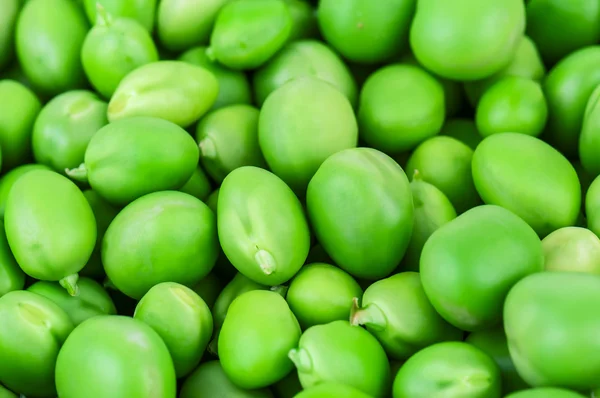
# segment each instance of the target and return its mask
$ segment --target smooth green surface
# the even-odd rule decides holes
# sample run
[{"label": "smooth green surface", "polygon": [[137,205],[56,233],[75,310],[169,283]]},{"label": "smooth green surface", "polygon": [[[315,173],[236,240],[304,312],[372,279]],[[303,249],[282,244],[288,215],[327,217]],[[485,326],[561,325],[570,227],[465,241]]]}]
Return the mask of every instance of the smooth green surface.
[{"label": "smooth green surface", "polygon": [[294,398],[328,398],[332,397],[341,398],[371,398],[371,395],[366,394],[355,388],[345,384],[333,382],[324,382],[311,387],[302,391],[294,396]]},{"label": "smooth green surface", "polygon": [[0,221],[0,297],[12,291],[18,290],[22,290],[25,284],[25,275],[24,273],[17,263],[10,249],[7,239],[3,221]]},{"label": "smooth green surface", "polygon": [[5,207],[9,192],[16,181],[23,175],[33,170],[49,170],[51,169],[47,166],[39,164],[26,164],[17,167],[4,174],[0,180],[0,216],[3,220],[4,217]]},{"label": "smooth green surface", "polygon": [[544,265],[545,270],[550,271],[567,271],[600,274],[600,240],[593,232],[588,229],[579,227],[564,227],[553,232],[547,236],[542,241],[542,245],[545,260]]},{"label": "smooth green surface", "polygon": [[84,5],[87,16],[92,24],[96,23],[98,12],[98,4],[104,8],[107,12],[116,17],[123,17],[135,20],[151,33],[154,29],[157,0],[78,0]]}]

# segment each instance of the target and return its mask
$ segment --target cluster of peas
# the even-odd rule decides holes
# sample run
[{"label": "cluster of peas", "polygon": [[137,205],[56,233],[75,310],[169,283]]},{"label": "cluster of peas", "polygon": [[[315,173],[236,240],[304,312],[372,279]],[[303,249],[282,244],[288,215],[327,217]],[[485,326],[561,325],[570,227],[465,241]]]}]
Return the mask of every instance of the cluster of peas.
[{"label": "cluster of peas", "polygon": [[600,396],[600,179],[600,5],[595,0],[0,0],[0,350],[0,398],[290,398],[576,398]]}]

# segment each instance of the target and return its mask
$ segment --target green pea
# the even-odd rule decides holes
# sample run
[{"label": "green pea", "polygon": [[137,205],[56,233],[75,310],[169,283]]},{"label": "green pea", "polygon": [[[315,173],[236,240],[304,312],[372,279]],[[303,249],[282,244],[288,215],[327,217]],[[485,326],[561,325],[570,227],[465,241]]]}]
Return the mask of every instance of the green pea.
[{"label": "green pea", "polygon": [[506,396],[505,398],[584,398],[584,396],[573,391],[568,390],[560,388],[548,387],[529,389],[523,391],[515,392]]},{"label": "green pea", "polygon": [[199,150],[193,138],[183,129],[171,122],[153,117],[132,117],[108,124],[94,134],[86,150],[84,163],[76,169],[69,169],[65,172],[72,178],[79,181],[87,181],[97,193],[114,205],[124,205],[148,193],[162,190],[179,189],[189,180],[197,166],[199,157]]},{"label": "green pea", "polygon": [[465,341],[470,344],[478,348],[491,357],[498,366],[501,372],[502,388],[503,393],[507,393],[528,388],[529,387],[517,372],[510,355],[506,336],[503,329],[500,327],[495,329],[483,330],[469,334]]},{"label": "green pea", "polygon": [[312,76],[328,82],[340,90],[348,99],[353,106],[357,103],[357,86],[349,69],[335,52],[323,43],[315,40],[302,40],[293,42],[287,45],[268,62],[254,73],[253,84],[255,92],[256,101],[260,107],[269,95],[287,82],[296,78],[306,76]]},{"label": "green pea", "polygon": [[341,383],[357,389],[367,394],[378,398],[388,396],[391,377],[389,365],[385,352],[375,337],[361,327],[352,326],[348,321],[338,320],[327,324],[312,326],[303,333],[298,343],[298,347],[290,351],[289,355],[298,371],[299,378],[303,388],[308,389],[316,385],[329,382]]},{"label": "green pea", "polygon": [[211,272],[192,287],[192,290],[199,295],[210,309],[212,310],[217,298],[223,289],[224,287],[223,283],[219,277],[213,272]]},{"label": "green pea", "polygon": [[341,398],[371,398],[371,396],[353,387],[341,383],[331,382],[324,382],[311,387],[294,396],[294,398],[328,398],[332,397]]},{"label": "green pea", "polygon": [[[574,272],[545,272],[528,276],[516,284],[507,296],[504,306],[504,326],[508,341],[510,355],[520,376],[533,387],[559,386],[576,390],[586,390],[599,387],[598,375],[600,371],[600,348],[596,337],[600,331],[600,315],[597,310],[600,305],[600,276]],[[568,336],[568,340],[564,340],[558,336]]]},{"label": "green pea", "polygon": [[152,327],[161,337],[165,343],[172,357],[177,377],[180,378],[187,375],[199,364],[213,331],[213,322],[210,309],[201,297],[189,288],[180,284],[171,282],[164,282],[153,286],[142,298],[137,305],[134,314],[134,319],[138,319]]},{"label": "green pea", "polygon": [[301,385],[299,379],[297,372],[291,371],[286,377],[274,384],[271,388],[274,393],[275,397],[280,398],[294,398],[303,390]]},{"label": "green pea", "polygon": [[565,227],[557,230],[545,237],[542,241],[542,247],[544,251],[545,263],[544,268],[548,271],[567,271],[600,274],[600,239],[591,231],[585,228],[577,227]]},{"label": "green pea", "polygon": [[501,398],[501,387],[500,372],[497,366],[491,358],[478,348],[463,342],[443,342],[428,347],[420,351],[407,360],[396,376],[393,386],[393,398],[427,398],[435,396],[445,396],[479,398]]},{"label": "green pea", "polygon": [[0,382],[12,390],[28,396],[39,397],[51,397],[56,396],[55,382],[55,365],[59,351],[65,340],[74,328],[73,324],[68,316],[61,308],[45,297],[26,291],[14,291],[0,297],[0,324],[11,326],[0,328],[0,350],[3,354],[0,358]]},{"label": "green pea", "polygon": [[235,0],[227,3],[221,10],[217,16],[210,39],[210,50],[215,59],[227,67],[234,69],[253,69],[259,67],[271,58],[287,41],[292,31],[293,21],[287,5],[282,0]]},{"label": "green pea", "polygon": [[390,0],[383,2],[376,2],[360,0],[353,0],[341,2],[334,0],[321,0],[318,5],[317,13],[320,30],[326,41],[347,59],[360,63],[376,63],[388,60],[402,51],[407,45],[409,28],[416,5],[416,0]]},{"label": "green pea", "polygon": [[3,221],[0,221],[0,297],[12,291],[18,290],[22,290],[25,284],[25,275],[17,263],[10,249],[7,239]]},{"label": "green pea", "polygon": [[544,82],[544,91],[548,105],[549,114],[548,123],[545,133],[545,139],[569,158],[577,156],[579,139],[582,127],[582,123],[588,100],[593,91],[600,83],[600,69],[596,68],[600,60],[600,46],[590,46],[574,52],[563,58],[550,70]]},{"label": "green pea", "polygon": [[[217,188],[209,195],[205,202],[213,212],[216,216],[217,214],[218,202],[218,198],[220,189],[218,188]],[[1,184],[1,179],[0,182]]]},{"label": "green pea", "polygon": [[483,79],[498,72],[509,64],[515,53],[525,29],[525,8],[522,0],[503,0],[481,3],[475,9],[470,0],[420,0],[410,28],[410,46],[416,57],[424,67],[436,74],[449,79],[467,81]]},{"label": "green pea", "polygon": [[251,104],[252,100],[251,88],[248,78],[244,72],[229,69],[221,65],[207,55],[207,47],[194,47],[181,55],[178,59],[204,68],[212,73],[218,82],[218,92],[216,100],[211,108],[213,110],[230,105],[239,104]]},{"label": "green pea", "polygon": [[453,325],[467,331],[475,331],[494,327],[501,321],[503,301],[510,288],[523,277],[543,269],[543,254],[540,240],[533,229],[524,221],[508,210],[494,205],[482,205],[469,210],[435,231],[425,244],[421,257],[420,266],[421,281],[426,294],[433,306],[441,316]]},{"label": "green pea", "polygon": [[205,201],[211,192],[212,188],[211,183],[203,169],[201,167],[197,167],[190,178],[179,190],[180,191],[191,195],[203,201]]},{"label": "green pea", "polygon": [[198,124],[196,131],[196,139],[199,143],[201,163],[211,177],[220,184],[231,171],[243,166],[267,167],[259,146],[258,133],[259,110],[251,105],[239,104],[221,108],[207,114]]},{"label": "green pea", "polygon": [[149,32],[153,31],[155,22],[156,6],[157,0],[82,0],[89,21],[93,24],[97,23],[98,15],[98,4],[114,17],[123,17],[135,20],[139,23]]},{"label": "green pea", "polygon": [[413,205],[409,182],[403,170],[392,158],[374,149],[366,148],[353,148],[336,153],[327,159],[321,166],[309,184],[307,194],[307,209],[316,237],[326,251],[339,267],[356,277],[372,280],[382,278],[388,275],[397,267],[406,251],[413,229]]},{"label": "green pea", "polygon": [[18,396],[12,392],[1,385],[0,386],[0,398],[19,398],[19,396]]},{"label": "green pea", "polygon": [[453,119],[447,119],[439,134],[448,136],[460,141],[468,146],[474,151],[478,144],[482,141],[482,137],[478,130],[474,121],[470,119],[462,118],[455,118]]},{"label": "green pea", "polygon": [[18,59],[25,74],[34,87],[42,93],[51,96],[69,90],[83,87],[85,83],[85,77],[80,58],[81,49],[88,29],[88,25],[84,15],[72,0],[28,0],[23,7],[17,22],[15,39]]},{"label": "green pea", "polygon": [[153,286],[162,282],[175,282],[192,287],[208,274],[214,266],[218,253],[218,244],[215,217],[211,210],[203,202],[192,196],[178,191],[163,191],[146,195],[132,202],[121,211],[110,224],[105,234],[102,246],[102,259],[106,273],[112,283],[122,292],[135,299],[140,299]]},{"label": "green pea", "polygon": [[159,398],[174,398],[176,394],[176,379],[174,366],[167,348],[160,336],[149,326],[138,320],[123,316],[97,316],[86,321],[80,325],[69,335],[58,356],[56,363],[56,387],[61,398],[77,398],[81,397],[96,398],[122,397],[137,398],[153,396]]},{"label": "green pea", "polygon": [[77,90],[63,93],[55,97],[43,107],[34,124],[32,138],[32,149],[36,162],[47,165],[59,173],[64,173],[66,168],[74,168],[83,163],[86,149],[93,135],[102,127],[109,123],[106,116],[107,104],[91,91]]},{"label": "green pea", "polygon": [[542,238],[558,228],[574,225],[579,213],[581,201],[581,189],[577,175],[573,167],[564,156],[555,149],[539,139],[527,135],[514,133],[502,133],[486,137],[474,152],[472,163],[473,179],[478,192],[485,203],[502,206],[512,211],[528,223]]},{"label": "green pea", "polygon": [[179,398],[273,398],[273,394],[268,389],[250,390],[242,389],[231,382],[224,372],[222,367],[219,361],[210,361],[202,364],[185,380],[180,392]]},{"label": "green pea", "polygon": [[218,81],[211,72],[203,68],[181,61],[160,61],[143,65],[132,71],[122,79],[109,103],[108,112],[108,118],[110,122],[134,116],[152,116],[164,119],[184,127],[188,127],[196,121],[212,107],[217,97],[218,89]]},{"label": "green pea", "polygon": [[[301,334],[300,326],[284,299],[278,293],[260,290],[254,290],[238,296],[230,305],[219,335],[219,358],[224,371],[228,378],[239,387],[249,389],[264,388],[284,378],[293,369],[293,364],[287,355],[290,350],[297,345]],[[260,307],[260,311],[255,310]]]},{"label": "green pea", "polygon": [[188,49],[195,45],[208,43],[211,31],[213,27],[216,17],[221,9],[229,0],[194,0],[190,1],[174,0],[163,0],[158,4],[157,21],[157,29],[158,37],[162,45],[169,50],[174,51],[180,51]]},{"label": "green pea", "polygon": [[72,295],[77,295],[77,273],[84,267],[91,255],[96,241],[96,223],[93,212],[83,194],[73,182],[57,173],[45,170],[33,170],[20,177],[14,184],[7,199],[5,213],[5,228],[8,241],[12,252],[19,265],[27,275],[40,280],[57,281]]},{"label": "green pea", "polygon": [[318,36],[318,25],[315,11],[311,4],[303,0],[284,0],[287,6],[292,19],[292,28],[288,38],[288,42],[310,38]]},{"label": "green pea", "polygon": [[34,123],[41,108],[41,104],[39,100],[31,90],[22,84],[12,80],[0,80],[0,146],[2,149],[2,165],[5,170],[9,170],[19,165],[28,162],[31,156],[31,136]]},{"label": "green pea", "polygon": [[0,4],[0,71],[4,69],[12,60],[14,56],[14,44],[15,28],[19,12],[21,7],[20,0],[3,0]]},{"label": "green pea", "polygon": [[600,85],[593,90],[588,100],[583,118],[581,134],[579,140],[579,156],[581,164],[586,171],[593,178],[600,175],[600,160],[599,162],[596,155],[600,147],[600,135],[596,132],[600,126],[600,116],[598,104],[600,97]]},{"label": "green pea", "polygon": [[332,265],[321,263],[314,263],[302,267],[291,282],[287,294],[286,299],[292,311],[295,315],[303,329],[320,324],[325,324],[337,320],[348,320],[353,298],[362,296],[363,291],[357,282],[346,272]]},{"label": "green pea", "polygon": [[30,171],[37,170],[51,170],[50,168],[44,165],[40,164],[27,164],[16,167],[5,174],[0,179],[0,218],[4,220],[5,207],[9,192],[16,181],[23,175]]},{"label": "green pea", "polygon": [[530,79],[517,77],[507,77],[499,80],[486,90],[482,96],[477,106],[475,119],[479,133],[484,137],[498,133],[511,132],[537,136],[541,134],[546,124],[548,113],[546,101],[540,84]]},{"label": "green pea", "polygon": [[90,82],[99,93],[106,98],[110,98],[114,93],[122,79],[131,71],[143,65],[158,61],[158,53],[155,45],[149,33],[140,23],[133,19],[120,17],[115,18],[100,7],[96,23],[88,33],[83,44],[81,55],[82,64],[85,72]]},{"label": "green pea", "polygon": [[99,283],[89,278],[80,278],[77,283],[79,291],[79,295],[75,297],[70,296],[57,282],[39,281],[27,288],[27,290],[47,298],[56,304],[66,312],[75,326],[92,317],[100,315],[115,315],[117,312],[113,302],[109,295]]}]

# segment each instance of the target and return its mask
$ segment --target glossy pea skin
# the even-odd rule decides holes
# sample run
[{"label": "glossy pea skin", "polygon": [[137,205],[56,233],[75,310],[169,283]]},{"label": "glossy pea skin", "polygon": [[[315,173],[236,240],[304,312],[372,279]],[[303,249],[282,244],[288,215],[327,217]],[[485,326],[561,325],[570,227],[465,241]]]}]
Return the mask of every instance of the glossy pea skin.
[{"label": "glossy pea skin", "polygon": [[482,205],[468,211],[436,230],[426,242],[421,256],[420,267],[421,280],[426,294],[433,306],[442,317],[455,326],[465,331],[475,331],[493,327],[500,323],[502,315],[502,306],[507,293],[513,285],[526,276],[543,270],[543,257],[541,243],[534,230],[524,221],[509,211],[501,207],[492,205]]},{"label": "glossy pea skin", "polygon": [[[573,272],[545,272],[528,276],[515,285],[507,296],[504,306],[504,326],[508,341],[509,352],[518,372],[527,383],[534,387],[559,386],[576,390],[587,390],[599,387],[600,361],[600,345],[596,337],[600,328],[600,315],[597,310],[600,303],[600,276]],[[569,336],[566,341],[561,336]]]},{"label": "glossy pea skin", "polygon": [[41,103],[34,93],[29,88],[16,81],[7,79],[5,80],[0,80],[0,146],[2,149],[2,166],[3,170],[9,170],[30,160],[31,154],[31,136],[34,123],[41,109]]},{"label": "glossy pea skin", "polygon": [[412,232],[414,212],[409,182],[402,168],[391,158],[383,153],[371,148],[355,148],[342,151],[328,158],[321,166],[310,182],[307,192],[307,208],[311,224],[318,241],[339,267],[356,277],[370,280],[379,279],[389,275],[400,262],[407,249]]},{"label": "glossy pea skin", "polygon": [[140,23],[135,20],[121,17],[115,18],[105,12],[98,19],[96,23],[87,34],[81,52],[82,64],[87,77],[94,88],[105,98],[110,98],[117,88],[122,79],[130,72],[138,67],[149,63],[158,61],[158,52],[150,34]]},{"label": "glossy pea skin", "polygon": [[179,190],[180,191],[191,195],[203,201],[205,201],[212,190],[211,182],[205,172],[201,167],[197,167],[190,178]]},{"label": "glossy pea skin", "polygon": [[97,131],[88,145],[85,155],[85,161],[82,168],[68,170],[67,174],[76,179],[80,178],[87,179],[92,188],[113,205],[124,205],[146,194],[157,191],[181,188],[191,177],[198,164],[199,150],[193,138],[182,128],[166,120],[150,117],[133,117],[111,123]]},{"label": "glossy pea skin", "polygon": [[483,79],[492,75],[508,65],[514,55],[525,28],[525,8],[522,0],[503,0],[483,3],[474,8],[470,0],[426,0],[418,2],[410,30],[410,46],[416,57],[424,67],[436,74],[449,79],[467,81]]},{"label": "glossy pea skin", "polygon": [[323,325],[316,325],[306,330],[302,335],[298,343],[298,347],[288,353],[297,368],[300,381],[305,390],[322,383],[333,382],[345,384],[355,388],[367,394],[378,398],[388,396],[391,378],[389,364],[385,352],[375,337],[361,327],[353,326],[347,321],[339,320]]},{"label": "glossy pea skin", "polygon": [[140,23],[148,32],[152,32],[154,28],[156,11],[156,6],[157,0],[81,0],[84,6],[89,21],[93,24],[97,23],[98,13],[98,4],[102,6],[107,12],[115,17],[123,17],[133,19]]},{"label": "glossy pea skin", "polygon": [[293,20],[286,4],[280,0],[234,0],[226,4],[218,14],[210,38],[210,44],[211,52],[218,61],[229,68],[238,70],[253,69],[259,67],[271,58],[286,42],[292,31]]},{"label": "glossy pea skin", "polygon": [[345,384],[333,382],[324,382],[311,387],[302,391],[293,397],[296,398],[328,398],[332,397],[341,398],[370,398],[371,396],[355,388]]},{"label": "glossy pea skin", "polygon": [[353,62],[370,64],[385,61],[400,53],[407,44],[409,27],[414,13],[416,0],[394,0],[383,2],[374,2],[367,0],[352,0],[341,3],[335,0],[324,0],[319,2],[317,12],[319,26],[324,39],[343,56]]},{"label": "glossy pea skin", "polygon": [[188,127],[206,113],[215,102],[219,89],[217,80],[211,72],[204,68],[181,61],[159,61],[140,66],[129,73],[122,79],[110,100],[108,111],[108,118],[111,123],[118,120],[135,116],[151,116],[164,119],[184,127]]},{"label": "glossy pea skin", "polygon": [[21,6],[21,0],[3,0],[0,3],[0,71],[2,71],[12,60],[14,56],[14,39],[16,23]]},{"label": "glossy pea skin", "polygon": [[76,90],[63,93],[55,97],[44,106],[36,120],[33,128],[32,141],[33,154],[36,162],[47,165],[57,172],[64,173],[66,168],[74,168],[83,163],[86,149],[93,135],[102,127],[108,123],[106,113],[108,105],[93,92],[85,90]]},{"label": "glossy pea skin", "polygon": [[25,284],[25,275],[17,263],[11,251],[7,240],[3,221],[0,221],[0,297],[12,291],[18,290],[22,290]]},{"label": "glossy pea skin", "polygon": [[296,78],[304,76],[313,76],[330,83],[341,91],[348,99],[353,106],[356,104],[358,96],[356,83],[349,69],[341,58],[329,47],[325,44],[316,40],[300,40],[288,44],[264,65],[255,72],[253,78],[253,85],[257,104],[261,106],[269,95],[287,82]]},{"label": "glossy pea skin", "polygon": [[0,218],[4,219],[4,215],[6,202],[10,191],[15,182],[23,175],[31,171],[40,169],[41,170],[46,170],[50,171],[51,169],[47,166],[40,164],[26,164],[17,167],[9,171],[0,178]]},{"label": "glossy pea skin", "polygon": [[593,178],[600,175],[600,162],[596,155],[598,150],[600,150],[600,135],[597,130],[600,128],[600,111],[598,102],[600,98],[600,85],[593,90],[588,100],[583,118],[581,134],[579,140],[579,156],[581,164],[587,173]]},{"label": "glossy pea skin", "polygon": [[258,133],[259,110],[253,106],[244,104],[238,104],[224,107],[211,112],[204,117],[198,124],[196,131],[196,139],[199,143],[200,153],[200,160],[209,175],[220,184],[231,171],[243,166],[254,166],[267,169],[267,166],[259,146]]},{"label": "glossy pea skin", "polygon": [[301,203],[288,186],[270,171],[251,166],[245,166],[232,171],[225,179],[220,187],[217,217],[219,240],[224,253],[238,271],[258,283],[270,286],[281,284],[292,278],[304,263],[309,251],[310,241],[309,227]]},{"label": "glossy pea skin", "polygon": [[69,0],[30,0],[25,3],[17,21],[15,41],[18,60],[25,74],[34,87],[42,93],[51,96],[55,95],[68,90],[82,87],[86,81],[80,58],[80,53],[83,42],[88,29],[88,24],[82,12],[74,2]]},{"label": "glossy pea skin", "polygon": [[540,139],[523,134],[511,133],[503,133],[489,136],[480,143],[474,153],[472,163],[472,174],[477,191],[485,203],[502,206],[512,211],[528,223],[542,238],[558,228],[574,225],[579,214],[581,199],[581,190],[577,174],[568,160],[555,149]]},{"label": "glossy pea skin", "polygon": [[544,267],[546,271],[567,271],[600,274],[600,240],[593,232],[588,229],[579,227],[565,227],[557,230],[545,237],[542,241],[542,245],[545,260]]},{"label": "glossy pea skin", "polygon": [[585,201],[585,211],[587,218],[587,227],[599,237],[600,237],[600,178],[596,177],[593,181],[590,186],[586,194]]},{"label": "glossy pea skin", "polygon": [[465,144],[474,150],[482,140],[482,136],[478,132],[476,124],[472,119],[462,118],[454,118],[452,119],[447,119],[444,124],[439,134],[451,137]]},{"label": "glossy pea skin", "polygon": [[80,325],[69,335],[58,356],[56,364],[56,386],[60,398],[76,398],[84,396],[91,398],[125,397],[132,398],[145,398],[151,396],[158,398],[176,398],[176,379],[174,367],[168,350],[161,338],[151,327],[138,320],[123,316],[109,316],[93,317]]},{"label": "glossy pea skin", "polygon": [[540,388],[536,388],[515,392],[506,396],[505,398],[584,398],[584,396],[573,391],[560,388],[548,387],[544,387]]},{"label": "glossy pea skin", "polygon": [[108,227],[102,245],[102,259],[107,276],[116,287],[131,298],[140,299],[153,286],[162,282],[175,282],[188,286],[193,286],[209,273],[214,266],[218,253],[218,244],[215,217],[212,211],[200,200],[190,195],[176,191],[162,191],[146,195],[136,200],[121,210]]},{"label": "glossy pea skin", "polygon": [[87,319],[100,315],[116,315],[117,311],[109,295],[99,283],[89,278],[79,278],[77,282],[79,290],[78,296],[74,297],[70,296],[62,286],[55,282],[39,281],[28,287],[27,291],[46,297],[65,311],[75,326],[77,326]]},{"label": "glossy pea skin", "polygon": [[393,398],[426,398],[436,396],[441,396],[467,398],[501,398],[501,389],[500,372],[497,366],[489,356],[474,346],[461,342],[443,342],[428,347],[415,354],[404,363],[396,376],[393,386]]},{"label": "glossy pea skin", "polygon": [[314,325],[325,324],[337,320],[348,320],[353,298],[362,296],[363,291],[357,282],[346,272],[332,265],[321,263],[314,263],[303,266],[291,282],[286,297],[287,302],[304,330]]},{"label": "glossy pea skin", "polygon": [[264,388],[284,378],[293,368],[293,363],[288,357],[288,352],[297,345],[301,334],[300,326],[284,299],[278,293],[260,290],[255,290],[240,295],[232,302],[229,308],[219,336],[219,358],[224,371],[228,378],[239,387],[247,389]]},{"label": "glossy pea skin", "polygon": [[397,64],[387,66],[378,70],[367,79],[361,90],[358,117],[361,138],[370,146],[388,153],[398,153],[410,150],[426,139],[439,133],[445,118],[445,112],[444,91],[442,86],[434,77],[418,66]]},{"label": "glossy pea skin", "polygon": [[0,297],[0,322],[4,325],[11,325],[0,329],[0,349],[2,353],[0,360],[0,382],[12,390],[25,395],[35,397],[46,397],[50,398],[56,396],[55,382],[55,365],[58,353],[65,340],[72,330],[74,326],[67,314],[58,306],[48,299],[27,291],[14,291]]},{"label": "glossy pea skin", "polygon": [[213,331],[213,321],[209,307],[199,295],[189,288],[180,284],[171,282],[164,282],[153,286],[142,298],[137,305],[133,317],[151,326],[161,337],[165,343],[172,357],[177,377],[180,378],[187,375],[199,364]]},{"label": "glossy pea skin", "polygon": [[546,101],[540,84],[527,78],[509,77],[499,80],[485,91],[477,105],[475,118],[478,130],[483,137],[494,134],[508,132],[519,133],[537,137],[541,134],[546,124],[548,113]]}]

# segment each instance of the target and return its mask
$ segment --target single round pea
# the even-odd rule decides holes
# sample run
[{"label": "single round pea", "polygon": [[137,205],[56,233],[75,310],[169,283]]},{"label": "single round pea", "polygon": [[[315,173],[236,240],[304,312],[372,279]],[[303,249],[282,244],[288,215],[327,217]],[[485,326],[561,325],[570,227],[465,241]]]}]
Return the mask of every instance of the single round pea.
[{"label": "single round pea", "polygon": [[[192,287],[192,290],[199,295],[210,309],[212,310],[217,298],[223,289],[224,287],[223,281],[213,272],[211,272]],[[214,316],[213,319],[214,322]],[[214,331],[213,334],[214,337]]]},{"label": "single round pea", "polygon": [[7,239],[3,221],[0,221],[0,297],[12,291],[18,290],[22,290],[25,284],[25,275],[17,263],[10,249]]},{"label": "single round pea", "polygon": [[4,215],[6,202],[10,191],[15,182],[23,175],[30,171],[37,170],[46,170],[50,171],[51,169],[47,166],[40,164],[26,164],[17,167],[9,171],[0,178],[0,218],[4,220]]},{"label": "single round pea", "polygon": [[545,237],[542,241],[542,247],[544,251],[545,262],[543,267],[548,271],[567,271],[600,274],[600,239],[591,231],[585,228],[577,227],[565,227],[557,230]]},{"label": "single round pea", "polygon": [[585,396],[570,390],[560,388],[548,387],[543,387],[539,388],[536,388],[515,392],[506,396],[505,398],[585,398]]},{"label": "single round pea", "polygon": [[4,0],[0,2],[0,71],[2,71],[12,60],[14,56],[14,44],[15,28],[21,5],[21,0]]},{"label": "single round pea", "polygon": [[371,398],[371,396],[355,388],[345,384],[334,382],[323,382],[302,391],[293,397],[296,398],[328,398],[332,397],[341,398]]},{"label": "single round pea", "polygon": [[115,17],[123,17],[135,20],[143,26],[148,32],[152,32],[154,28],[156,11],[156,5],[158,0],[80,0],[83,4],[89,21],[93,24],[97,23],[99,5],[109,13]]},{"label": "single round pea", "polygon": [[203,201],[205,201],[212,190],[212,186],[210,181],[204,170],[200,167],[197,167],[190,178],[190,179],[178,190],[182,192],[187,193]]},{"label": "single round pea", "polygon": [[474,120],[463,118],[455,118],[453,119],[447,119],[440,132],[440,135],[445,135],[456,139],[462,142],[474,150],[482,140],[482,137],[478,130]]},{"label": "single round pea", "polygon": [[304,0],[284,0],[287,6],[292,19],[292,28],[288,39],[288,43],[294,41],[317,37],[319,33],[316,14],[312,4]]}]

